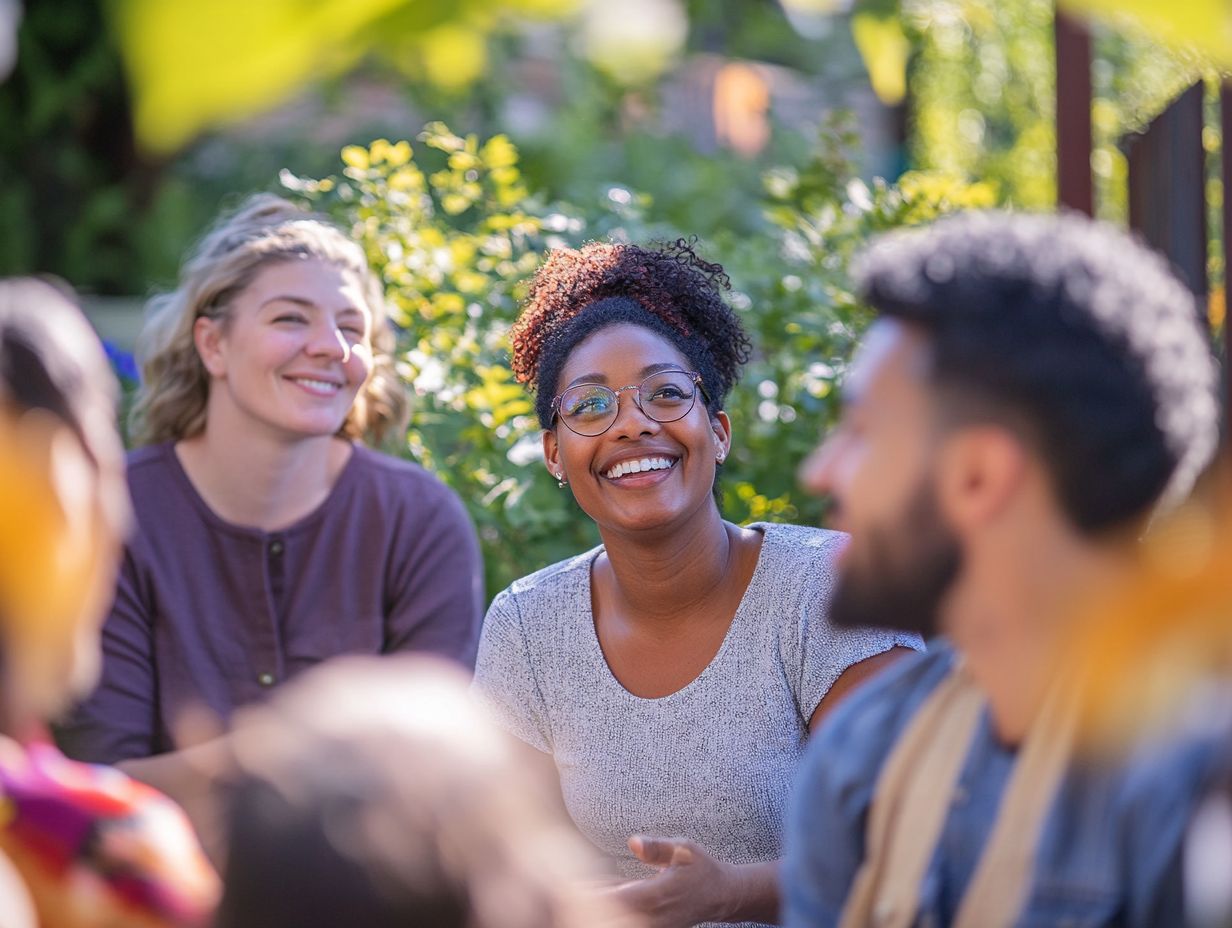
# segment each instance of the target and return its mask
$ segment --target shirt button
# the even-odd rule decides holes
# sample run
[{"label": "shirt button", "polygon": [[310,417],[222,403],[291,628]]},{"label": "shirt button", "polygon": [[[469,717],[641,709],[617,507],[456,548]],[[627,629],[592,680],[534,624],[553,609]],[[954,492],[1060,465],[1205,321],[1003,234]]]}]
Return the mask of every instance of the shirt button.
[{"label": "shirt button", "polygon": [[275,682],[275,678],[273,674],[266,672],[268,673],[261,673],[258,677],[258,682],[261,686],[266,687],[272,686]]},{"label": "shirt button", "polygon": [[276,556],[280,555],[283,551],[283,542],[276,540],[269,544],[269,554]]}]

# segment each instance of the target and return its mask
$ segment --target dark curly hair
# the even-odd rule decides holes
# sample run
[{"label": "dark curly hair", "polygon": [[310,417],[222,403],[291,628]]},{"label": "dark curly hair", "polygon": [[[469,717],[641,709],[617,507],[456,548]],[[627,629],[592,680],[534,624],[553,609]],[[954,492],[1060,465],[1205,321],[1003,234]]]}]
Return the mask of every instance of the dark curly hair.
[{"label": "dark curly hair", "polygon": [[1060,502],[1075,526],[1089,533],[1118,526],[1144,514],[1162,495],[1170,503],[1184,495],[1212,455],[1218,436],[1217,371],[1192,293],[1177,280],[1161,257],[1113,227],[1072,215],[1016,215],[978,212],[941,220],[930,228],[886,235],[866,252],[855,268],[861,294],[880,314],[921,326],[931,343],[931,382],[942,391],[950,419],[986,419],[1022,425],[1047,467]]},{"label": "dark curly hair", "polygon": [[653,249],[630,244],[592,242],[580,248],[553,250],[531,281],[528,299],[511,332],[513,371],[518,380],[536,390],[536,411],[543,429],[551,427],[551,402],[557,387],[560,371],[573,348],[596,331],[622,322],[640,325],[658,333],[675,345],[701,375],[710,413],[717,412],[750,356],[751,345],[743,326],[721,294],[731,286],[721,266],[698,257],[692,241],[682,239]]}]

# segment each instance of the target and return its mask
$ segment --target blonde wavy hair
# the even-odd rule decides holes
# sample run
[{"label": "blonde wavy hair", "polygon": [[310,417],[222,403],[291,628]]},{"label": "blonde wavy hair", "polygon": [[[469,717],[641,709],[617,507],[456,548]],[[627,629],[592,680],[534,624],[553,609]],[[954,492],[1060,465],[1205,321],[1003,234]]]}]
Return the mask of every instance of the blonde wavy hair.
[{"label": "blonde wavy hair", "polygon": [[409,410],[406,393],[394,369],[395,336],[388,316],[381,283],[372,271],[360,246],[322,216],[307,212],[287,200],[269,193],[251,197],[209,231],[183,262],[177,289],[153,297],[147,304],[145,322],[135,350],[143,378],[129,420],[131,433],[138,444],[177,441],[200,434],[205,428],[210,379],[195,346],[193,331],[196,318],[206,317],[226,322],[233,299],[252,282],[260,270],[275,262],[311,258],[322,260],[356,276],[372,315],[372,371],[337,434],[377,444],[406,426]]}]

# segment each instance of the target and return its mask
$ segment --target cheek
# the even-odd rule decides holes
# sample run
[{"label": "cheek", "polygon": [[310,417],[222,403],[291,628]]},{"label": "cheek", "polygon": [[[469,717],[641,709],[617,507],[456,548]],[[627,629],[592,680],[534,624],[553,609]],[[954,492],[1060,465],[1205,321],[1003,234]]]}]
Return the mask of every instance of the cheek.
[{"label": "cheek", "polygon": [[269,368],[276,368],[294,361],[302,347],[302,341],[291,334],[272,331],[268,331],[247,339],[233,341],[227,360],[229,372],[240,370],[247,370],[255,374],[267,373]]},{"label": "cheek", "polygon": [[361,343],[352,346],[350,357],[344,365],[348,378],[352,383],[361,384],[365,382],[371,374],[374,366],[372,347],[368,344]]}]

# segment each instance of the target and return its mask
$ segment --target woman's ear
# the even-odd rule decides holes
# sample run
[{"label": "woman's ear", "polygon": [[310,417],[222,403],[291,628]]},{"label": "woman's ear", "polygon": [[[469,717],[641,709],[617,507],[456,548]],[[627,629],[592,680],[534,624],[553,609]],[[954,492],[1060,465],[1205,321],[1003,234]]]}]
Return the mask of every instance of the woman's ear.
[{"label": "woman's ear", "polygon": [[563,484],[567,479],[559,459],[559,449],[555,431],[545,429],[542,433],[543,452],[545,466],[554,479]]},{"label": "woman's ear", "polygon": [[202,316],[195,320],[193,328],[193,340],[197,351],[207,372],[214,377],[224,377],[226,369],[224,345],[223,320]]},{"label": "woman's ear", "polygon": [[727,458],[731,448],[731,426],[729,416],[721,410],[711,416],[711,423],[714,436],[716,461],[721,464]]}]

